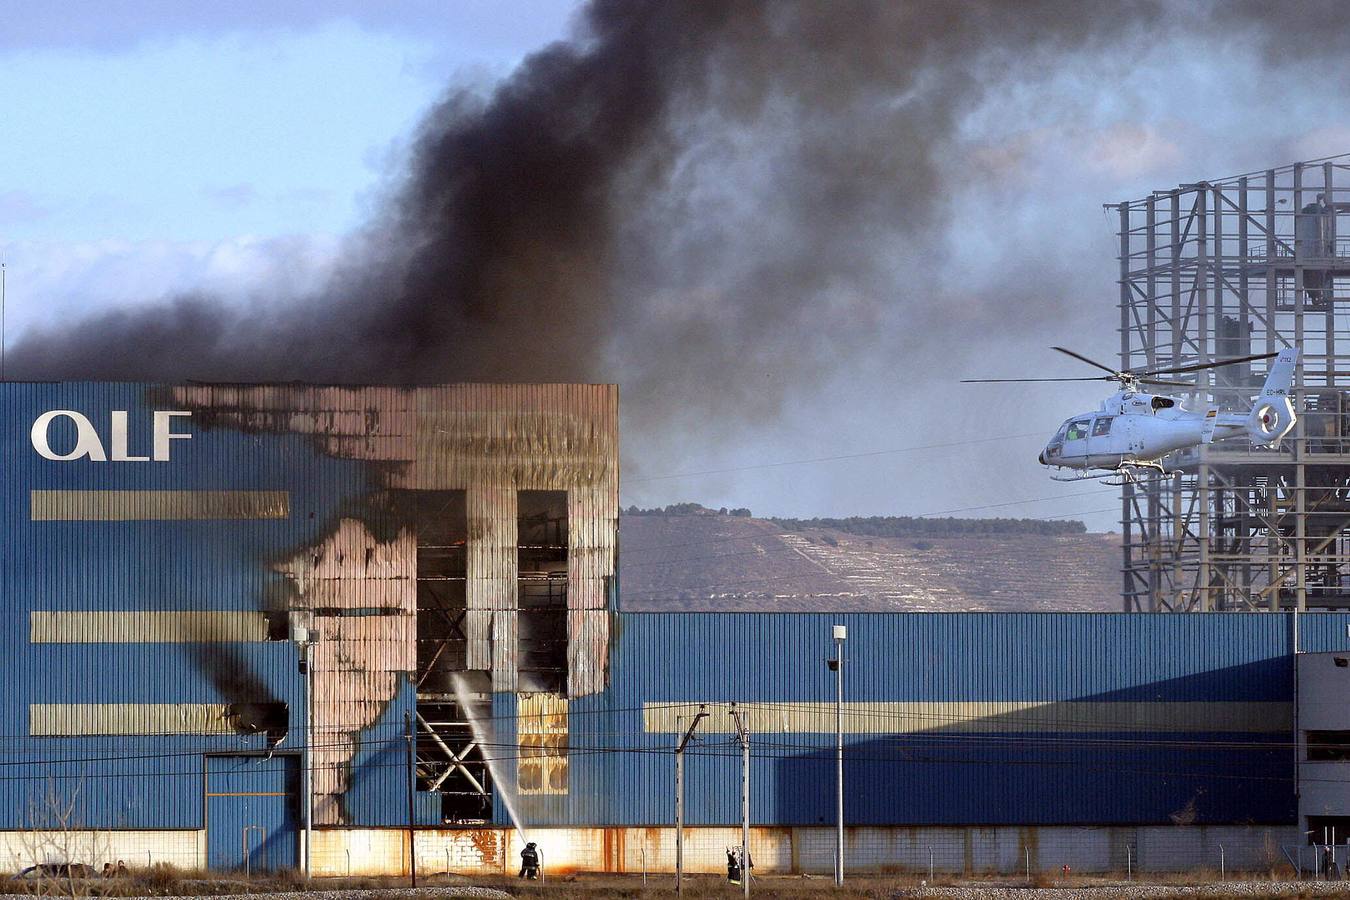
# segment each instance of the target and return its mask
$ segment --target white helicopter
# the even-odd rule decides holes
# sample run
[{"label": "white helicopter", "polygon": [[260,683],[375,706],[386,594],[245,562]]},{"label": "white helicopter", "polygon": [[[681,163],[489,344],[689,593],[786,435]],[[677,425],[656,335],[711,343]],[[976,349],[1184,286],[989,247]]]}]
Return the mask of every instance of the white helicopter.
[{"label": "white helicopter", "polygon": [[[1130,482],[1143,469],[1168,474],[1160,460],[1169,453],[1233,437],[1248,436],[1254,445],[1276,448],[1293,427],[1297,417],[1290,397],[1299,350],[1287,347],[1279,352],[1145,371],[1118,371],[1060,346],[1052,348],[1105,371],[1109,375],[1074,378],[974,379],[962,383],[1112,381],[1122,385],[1116,393],[1102,402],[1098,411],[1074,416],[1064,422],[1037,459],[1044,466],[1073,470],[1079,474],[1063,480],[1118,477]],[[1157,376],[1196,372],[1240,363],[1274,358],[1259,396],[1249,412],[1225,411],[1212,406],[1192,410],[1183,408],[1178,398],[1143,392],[1142,385],[1196,388],[1185,382],[1159,380]]]}]

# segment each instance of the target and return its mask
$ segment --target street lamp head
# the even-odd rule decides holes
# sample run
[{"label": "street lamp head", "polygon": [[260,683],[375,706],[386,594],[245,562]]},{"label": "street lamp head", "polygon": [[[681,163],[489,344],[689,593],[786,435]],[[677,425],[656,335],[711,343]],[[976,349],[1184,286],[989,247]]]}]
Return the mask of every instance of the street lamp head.
[{"label": "street lamp head", "polygon": [[847,632],[846,626],[841,624],[837,624],[832,627],[834,641],[842,642],[846,640]]}]

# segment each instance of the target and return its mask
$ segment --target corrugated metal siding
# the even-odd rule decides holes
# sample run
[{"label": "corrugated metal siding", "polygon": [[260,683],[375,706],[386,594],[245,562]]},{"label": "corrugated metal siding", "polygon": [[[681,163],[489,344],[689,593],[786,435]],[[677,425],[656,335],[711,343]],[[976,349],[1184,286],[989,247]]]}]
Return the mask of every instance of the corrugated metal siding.
[{"label": "corrugated metal siding", "polygon": [[[202,752],[266,750],[266,736],[229,733],[207,723],[196,733],[163,736],[97,735],[108,728],[91,721],[69,722],[64,730],[83,730],[79,737],[27,737],[30,706],[92,711],[95,707],[213,709],[230,702],[280,702],[291,712],[289,743],[298,744],[300,699],[295,650],[289,643],[260,641],[202,644],[226,637],[259,637],[250,627],[248,635],[197,632],[202,613],[259,620],[262,611],[286,607],[287,586],[271,564],[320,539],[343,507],[358,503],[370,487],[365,463],[322,456],[303,436],[265,435],[209,426],[209,416],[176,419],[173,430],[192,433],[191,439],[173,441],[168,462],[56,461],[41,458],[29,443],[30,426],[44,410],[69,409],[84,414],[107,443],[113,410],[127,411],[131,455],[148,455],[153,410],[180,407],[164,388],[125,384],[7,384],[0,385],[0,467],[0,507],[7,546],[0,564],[0,595],[10,627],[0,630],[3,686],[0,721],[8,762],[20,763],[0,785],[0,827],[22,827],[24,816],[53,788],[66,797],[78,796],[77,817],[87,827],[200,828],[202,823]],[[114,516],[95,504],[99,518],[47,515],[40,501],[34,518],[34,491],[97,492],[99,498],[141,498]],[[80,629],[91,624],[112,641],[96,643],[44,643],[31,638],[85,638]],[[50,432],[58,452],[72,441],[69,423],[57,421]],[[243,507],[217,498],[254,497]],[[131,633],[136,624],[158,623],[143,634]],[[91,613],[112,615],[102,620],[83,618]],[[247,514],[266,518],[214,518]]]},{"label": "corrugated metal siding", "polygon": [[884,735],[927,733],[965,734],[1074,733],[1141,733],[1185,731],[1193,733],[1216,732],[1289,733],[1294,727],[1294,705],[1286,702],[1057,701],[845,702],[837,715],[835,702],[799,702],[683,703],[648,703],[643,705],[643,727],[646,732],[680,735],[700,710],[709,714],[700,725],[700,733],[735,734],[732,710],[739,712],[747,728],[758,734],[832,734],[841,729],[845,734]]},{"label": "corrugated metal siding", "polygon": [[466,489],[469,521],[468,649],[471,668],[492,668],[494,691],[516,690],[516,579],[517,569],[515,492],[523,490],[564,490],[568,492],[568,577],[569,695],[580,696],[601,690],[604,684],[609,620],[605,614],[607,590],[617,563],[618,472],[618,398],[613,385],[451,385],[417,392],[417,461],[399,482],[404,486],[433,490]]},{"label": "corrugated metal siding", "polygon": [[609,618],[603,613],[617,560],[618,469],[618,399],[614,385],[494,385],[468,384],[413,389],[264,386],[204,386],[173,389],[174,400],[208,416],[212,424],[248,431],[306,435],[325,455],[381,462],[378,475],[384,486],[428,490],[466,490],[470,527],[466,626],[470,669],[491,670],[495,691],[517,689],[515,492],[522,490],[567,490],[569,529],[569,693],[575,697],[600,690],[605,681]]},{"label": "corrugated metal siding", "polygon": [[[895,730],[850,735],[846,790],[849,821],[861,824],[1292,822],[1295,812],[1290,750],[1293,680],[1289,616],[1276,615],[974,614],[784,615],[764,614],[619,615],[607,691],[569,704],[571,760],[568,797],[517,797],[524,819],[539,824],[654,824],[670,822],[674,734],[647,732],[643,708],[696,701],[781,704],[806,717],[833,701],[833,681],[823,662],[832,654],[831,624],[847,624],[846,698],[858,704],[988,704],[992,717],[956,735],[897,720]],[[832,733],[775,729],[752,735],[753,819],[766,824],[817,824],[833,817]],[[688,769],[690,823],[728,825],[738,820],[739,751],[719,722],[692,746]],[[1020,704],[1092,711],[1086,724],[1075,714],[1058,730],[1050,720],[997,727],[998,712]],[[493,714],[509,717],[513,702],[502,695]],[[1260,709],[1272,718],[1256,727],[1249,716]]]},{"label": "corrugated metal siding", "polygon": [[[1299,614],[1297,618],[1298,642],[1300,652],[1316,653],[1323,652],[1350,651],[1350,613],[1332,612],[1312,612]],[[1293,625],[1290,615],[1291,629]]]},{"label": "corrugated metal siding", "polygon": [[[586,616],[573,630],[573,691],[595,691],[604,683],[607,622],[603,601],[613,569],[617,505],[617,392],[613,386],[453,386],[429,389],[225,385],[0,384],[4,428],[0,493],[8,551],[0,562],[0,592],[12,628],[0,630],[5,695],[0,700],[0,734],[12,736],[7,750],[28,761],[33,783],[0,780],[0,827],[10,827],[27,802],[24,792],[49,776],[74,786],[92,771],[74,759],[96,758],[100,789],[82,792],[80,817],[90,827],[201,827],[201,752],[267,749],[261,735],[100,736],[27,740],[29,704],[219,704],[221,700],[285,702],[292,721],[283,749],[300,747],[301,695],[295,648],[287,641],[258,641],[263,612],[315,611],[321,640],[314,666],[320,820],[389,826],[404,821],[403,714],[412,708],[415,545],[379,497],[388,488],[464,489],[510,498],[520,489],[568,490],[572,555],[568,596]],[[193,437],[171,442],[169,462],[45,461],[29,446],[29,428],[42,411],[78,410],[108,442],[113,411],[126,411],[131,457],[148,455],[153,410],[191,410],[173,428]],[[475,664],[492,668],[497,686],[515,686],[516,616],[513,539],[471,565],[470,577],[493,587],[474,610]],[[72,423],[60,416],[50,430],[54,452],[65,453],[74,438]],[[504,535],[515,533],[514,511],[487,524]],[[420,798],[419,815],[432,816],[433,798]]]},{"label": "corrugated metal siding", "polygon": [[341,800],[351,785],[352,765],[362,733],[373,727],[415,669],[416,635],[416,539],[409,531],[400,530],[383,542],[362,522],[344,517],[323,543],[304,549],[277,567],[295,588],[290,608],[310,612],[317,639],[312,656],[313,692],[311,700],[315,734],[312,757],[315,824],[336,825],[346,822]]},{"label": "corrugated metal siding", "polygon": [[472,670],[492,670],[494,691],[513,691],[517,687],[516,654],[517,567],[517,496],[515,491],[503,486],[478,485],[467,489],[466,496],[468,529],[466,603],[467,609],[466,622],[468,665]]}]

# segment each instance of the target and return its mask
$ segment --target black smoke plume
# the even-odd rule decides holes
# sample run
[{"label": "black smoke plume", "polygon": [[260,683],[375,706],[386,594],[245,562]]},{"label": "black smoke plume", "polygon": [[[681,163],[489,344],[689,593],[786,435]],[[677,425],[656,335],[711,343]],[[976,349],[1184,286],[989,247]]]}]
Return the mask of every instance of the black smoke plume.
[{"label": "black smoke plume", "polygon": [[303,302],[269,307],[187,295],[26,334],[9,355],[11,377],[413,383],[452,381],[620,381],[630,424],[680,423],[732,412],[742,420],[772,414],[787,395],[819,381],[848,355],[912,352],[958,342],[961,331],[1009,327],[1009,319],[1054,316],[1054,307],[1014,306],[1005,289],[970,298],[957,318],[933,307],[960,282],[959,261],[948,257],[941,224],[960,187],[947,160],[960,124],[995,85],[1037,81],[1066,66],[1080,66],[1097,82],[1109,81],[1128,49],[1163,32],[1200,28],[1220,44],[1240,43],[1277,61],[1313,24],[1345,20],[1331,3],[1281,6],[1294,28],[1266,27],[1257,4],[1171,5],[1145,0],[1010,3],[1004,0],[697,2],[594,0],[579,15],[576,37],[535,53],[488,95],[456,89],[425,116],[401,178],[378,218],[353,239],[331,283]]}]

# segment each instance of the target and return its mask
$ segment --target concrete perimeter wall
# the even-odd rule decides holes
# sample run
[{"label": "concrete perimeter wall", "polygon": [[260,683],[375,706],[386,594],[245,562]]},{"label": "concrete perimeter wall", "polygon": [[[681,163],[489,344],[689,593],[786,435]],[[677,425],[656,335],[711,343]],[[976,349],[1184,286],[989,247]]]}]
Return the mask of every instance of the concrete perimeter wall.
[{"label": "concrete perimeter wall", "polygon": [[[846,868],[851,872],[910,870],[951,873],[1022,873],[1029,864],[1032,871],[1057,871],[1067,863],[1075,872],[1174,871],[1202,868],[1219,870],[1221,850],[1226,868],[1263,870],[1286,865],[1282,846],[1293,852],[1300,839],[1296,826],[1073,827],[859,827],[846,829]],[[207,844],[205,831],[0,832],[0,868],[12,872],[37,862],[78,861],[96,866],[121,859],[134,868],[166,862],[182,868],[204,868]],[[542,850],[546,872],[592,871],[673,873],[675,841],[672,828],[548,828],[531,830],[528,835]],[[524,839],[511,829],[418,830],[415,841],[419,873],[515,873]],[[318,876],[407,874],[407,831],[398,829],[320,829],[314,835],[313,873]],[[835,832],[829,828],[751,828],[751,855],[761,873],[831,872]],[[727,848],[740,844],[739,828],[689,828],[685,835],[686,872],[724,872]]]}]

